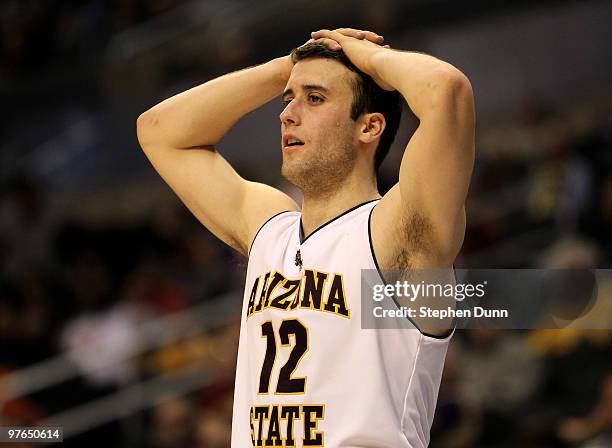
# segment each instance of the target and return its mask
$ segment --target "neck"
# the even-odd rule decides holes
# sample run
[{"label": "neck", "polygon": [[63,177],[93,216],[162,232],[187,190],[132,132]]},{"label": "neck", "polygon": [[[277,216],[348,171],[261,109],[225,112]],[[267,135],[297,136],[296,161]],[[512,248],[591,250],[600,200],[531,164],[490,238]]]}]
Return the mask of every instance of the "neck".
[{"label": "neck", "polygon": [[313,193],[304,192],[302,204],[302,220],[303,233],[304,239],[320,226],[346,211],[360,204],[376,199],[380,198],[376,183],[375,177],[369,176],[367,182],[363,176],[354,175],[348,177],[344,182],[335,189],[323,192]]}]

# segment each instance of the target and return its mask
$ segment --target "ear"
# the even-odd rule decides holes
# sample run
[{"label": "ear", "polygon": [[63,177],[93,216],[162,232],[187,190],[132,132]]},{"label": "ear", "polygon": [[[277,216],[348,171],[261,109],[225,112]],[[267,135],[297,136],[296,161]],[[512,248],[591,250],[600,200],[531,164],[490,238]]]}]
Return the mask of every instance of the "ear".
[{"label": "ear", "polygon": [[359,140],[363,143],[372,143],[379,139],[385,128],[386,124],[384,116],[380,113],[367,113],[362,115],[360,122],[360,128]]}]

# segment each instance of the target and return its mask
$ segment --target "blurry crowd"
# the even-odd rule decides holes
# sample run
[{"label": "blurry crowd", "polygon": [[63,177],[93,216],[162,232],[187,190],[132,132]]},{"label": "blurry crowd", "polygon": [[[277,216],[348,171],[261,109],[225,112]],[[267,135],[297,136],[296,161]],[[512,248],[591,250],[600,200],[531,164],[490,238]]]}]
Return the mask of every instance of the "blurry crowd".
[{"label": "blurry crowd", "polygon": [[91,62],[113,34],[148,20],[174,8],[185,0],[3,0],[0,5],[0,78],[15,80],[25,75],[36,75],[42,70],[63,70],[67,67],[76,68]]},{"label": "blurry crowd", "polygon": [[[177,313],[241,287],[243,262],[205,231],[178,201],[163,202],[142,221],[128,225],[110,222],[88,223],[63,215],[57,204],[51,204],[43,188],[26,179],[14,178],[3,185],[0,202],[0,372],[6,373],[44,360],[65,351],[69,352],[82,376],[49,390],[4,403],[2,417],[13,423],[29,423],[113,392],[134,382],[179,369],[192,362],[206,360],[218,364],[228,362],[233,370],[233,354],[236,350],[236,330],[233,325],[199,332],[195,340],[182,340],[131,356],[140,325],[153,319]],[[94,440],[107,447],[117,433],[103,427],[103,432],[89,435],[76,441],[77,445]],[[230,395],[234,372],[227,373],[227,367],[219,379]],[[152,420],[167,418],[164,410],[152,414]],[[214,353],[221,348],[231,355],[219,356]]]},{"label": "blurry crowd", "polygon": [[[69,409],[121,392],[139,382],[202,368],[205,386],[183,395],[168,393],[150,407],[117,416],[114,420],[66,440],[65,445],[165,448],[220,448],[229,446],[238,320],[190,332],[170,342],[141,350],[137,348],[139,330],[148,322],[192,310],[232,291],[241,296],[246,262],[210,235],[175,198],[162,197],[129,222],[108,212],[100,220],[73,213],[75,207],[29,172],[7,170],[0,180],[0,426],[35,424]],[[612,98],[590,99],[569,109],[533,99],[518,106],[516,115],[478,127],[477,158],[467,206],[468,228],[458,267],[489,268],[611,268],[612,258]],[[448,353],[432,434],[432,448],[505,447],[567,447],[600,448],[612,446],[612,330],[551,330],[505,331],[474,329],[457,331]],[[20,80],[75,63],[85,65],[112,34],[179,6],[183,0],[10,0],[0,2],[0,80]],[[3,376],[55,357],[67,352],[78,375],[42,391],[5,400]],[[382,192],[397,180],[397,163],[389,161],[381,173]],[[602,316],[609,326],[612,315]],[[112,200],[105,207],[112,211]]]},{"label": "blurry crowd", "polygon": [[[489,255],[498,267],[560,267],[555,260],[533,259],[549,253],[557,246],[579,245],[592,255],[591,265],[608,268],[612,262],[612,188],[612,118],[610,97],[603,101],[583,103],[564,109],[539,101],[530,100],[519,106],[514,118],[481,131],[477,143],[478,154],[468,201],[468,212],[471,221],[463,251],[469,267],[481,267],[489,262]],[[481,250],[496,244],[501,250],[492,252]]]}]

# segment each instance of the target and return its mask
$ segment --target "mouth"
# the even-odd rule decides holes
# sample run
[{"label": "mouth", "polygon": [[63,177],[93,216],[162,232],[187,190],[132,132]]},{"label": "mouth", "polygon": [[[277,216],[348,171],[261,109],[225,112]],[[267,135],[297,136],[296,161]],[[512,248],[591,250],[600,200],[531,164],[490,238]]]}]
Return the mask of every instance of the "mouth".
[{"label": "mouth", "polygon": [[304,142],[297,138],[291,135],[285,135],[287,136],[283,136],[283,140],[282,143],[283,149],[287,150],[288,149],[298,149],[305,144],[304,143]]}]

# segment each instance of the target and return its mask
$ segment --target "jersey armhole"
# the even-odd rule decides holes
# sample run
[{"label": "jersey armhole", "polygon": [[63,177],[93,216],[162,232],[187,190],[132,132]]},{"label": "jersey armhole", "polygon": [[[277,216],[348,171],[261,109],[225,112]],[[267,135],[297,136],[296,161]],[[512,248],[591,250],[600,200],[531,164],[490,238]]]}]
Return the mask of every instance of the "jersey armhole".
[{"label": "jersey armhole", "polygon": [[254,244],[257,238],[264,227],[271,221],[278,216],[284,213],[291,212],[293,211],[289,210],[286,210],[278,213],[272,216],[265,221],[260,227],[256,233],[251,243],[247,254],[247,258],[250,258],[250,254]]},{"label": "jersey armhole", "polygon": [[[423,332],[415,322],[410,317],[406,316],[406,317],[425,339],[431,340],[437,342],[446,342],[451,339],[454,334],[456,327],[456,317],[453,321],[451,328],[448,329],[448,332],[441,335],[434,335]],[[368,236],[371,256],[379,276],[384,285],[388,285],[379,266],[374,250],[371,231],[371,219],[373,211],[376,206],[375,204],[369,212],[368,221]],[[392,298],[396,306],[400,309],[400,307],[394,295]],[[455,270],[454,263],[453,265],[453,271]]]}]

